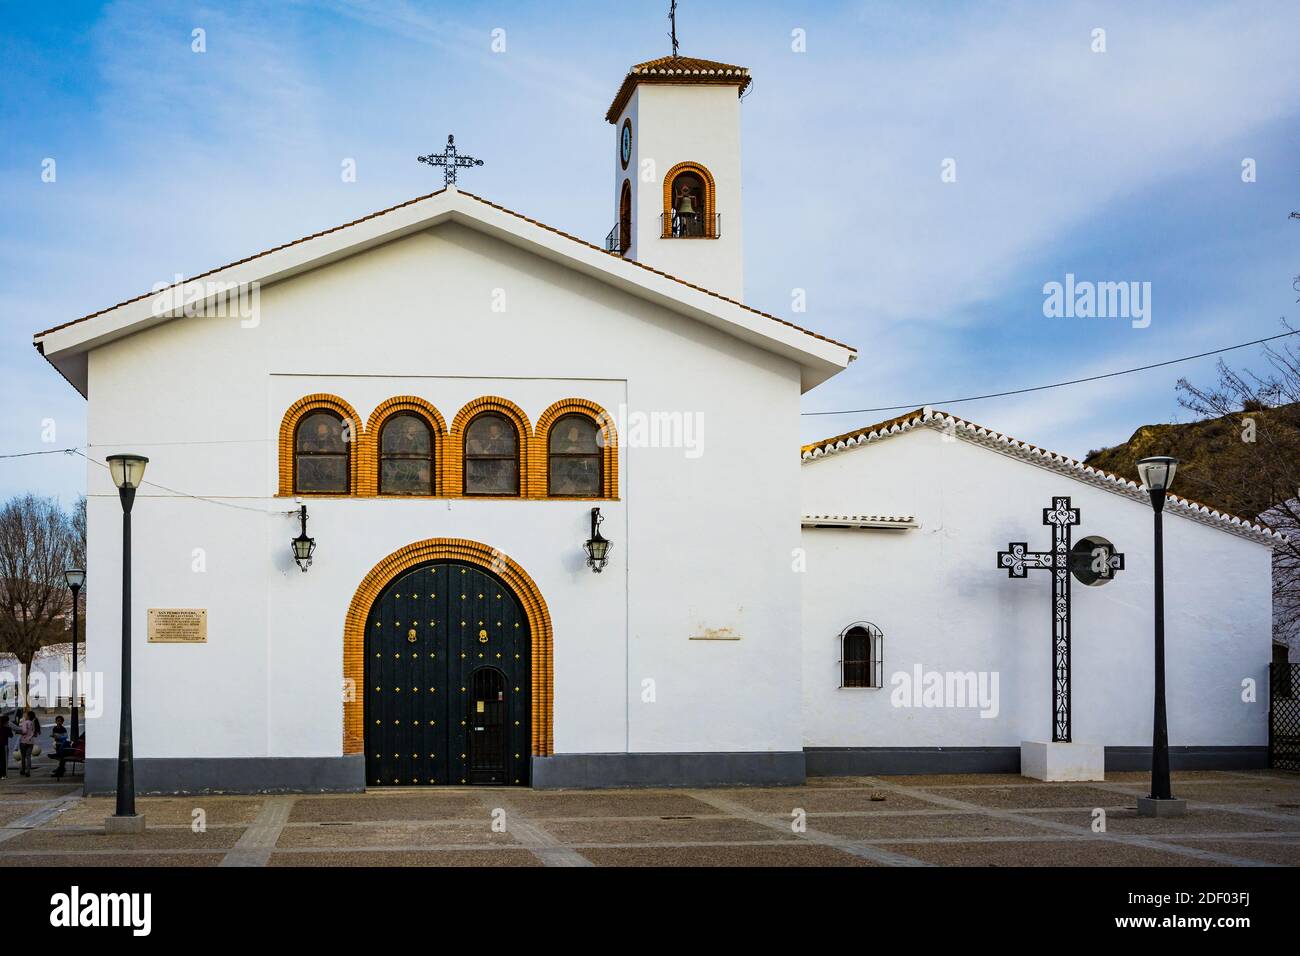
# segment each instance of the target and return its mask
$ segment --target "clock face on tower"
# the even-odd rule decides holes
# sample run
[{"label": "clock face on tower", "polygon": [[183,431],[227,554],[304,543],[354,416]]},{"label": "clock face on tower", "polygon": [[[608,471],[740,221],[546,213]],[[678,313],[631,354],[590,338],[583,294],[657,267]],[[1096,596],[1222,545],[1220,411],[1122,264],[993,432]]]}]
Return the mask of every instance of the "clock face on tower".
[{"label": "clock face on tower", "polygon": [[625,120],[621,130],[620,147],[620,156],[623,169],[627,168],[630,161],[632,150],[632,130],[630,118]]}]

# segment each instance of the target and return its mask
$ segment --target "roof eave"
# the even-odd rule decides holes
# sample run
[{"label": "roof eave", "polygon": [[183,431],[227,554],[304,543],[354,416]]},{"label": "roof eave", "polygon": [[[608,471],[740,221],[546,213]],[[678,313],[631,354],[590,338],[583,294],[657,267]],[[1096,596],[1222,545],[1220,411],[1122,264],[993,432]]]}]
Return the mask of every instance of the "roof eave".
[{"label": "roof eave", "polygon": [[511,244],[548,258],[797,362],[801,369],[801,390],[806,391],[840,371],[856,358],[856,350],[651,268],[612,255],[599,248],[454,187],[197,276],[181,284],[133,299],[105,311],[35,334],[34,344],[83,396],[87,395],[86,352],[179,316],[174,301],[195,303],[203,290],[256,285],[264,287],[449,221],[461,222]]},{"label": "roof eave", "polygon": [[[806,446],[801,449],[801,462],[807,463],[854,448],[870,444],[923,427],[944,431],[985,449],[1049,470],[1140,503],[1148,503],[1147,494],[1138,483],[1082,463],[1068,456],[1046,450],[942,411],[925,407],[895,419]],[[1287,539],[1281,534],[1239,517],[1179,496],[1171,495],[1165,500],[1169,512],[1271,548]]]}]

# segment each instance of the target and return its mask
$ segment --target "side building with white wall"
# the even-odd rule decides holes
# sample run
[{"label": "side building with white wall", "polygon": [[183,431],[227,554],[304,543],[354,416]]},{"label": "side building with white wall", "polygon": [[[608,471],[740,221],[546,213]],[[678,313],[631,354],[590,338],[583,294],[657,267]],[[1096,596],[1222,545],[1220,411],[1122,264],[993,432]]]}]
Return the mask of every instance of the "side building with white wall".
[{"label": "side building with white wall", "polygon": [[[1146,492],[1126,481],[937,410],[925,409],[804,447],[803,731],[809,773],[947,772],[956,770],[1017,771],[1022,741],[1052,739],[1054,713],[1053,598],[1049,569],[1029,569],[1025,578],[1011,578],[997,557],[1015,541],[1046,552],[1052,540],[1042,514],[1062,495],[1079,514],[1072,541],[1100,537],[1122,555],[1122,569],[1088,586],[1072,575],[1071,707],[1073,741],[1104,745],[1107,770],[1144,769],[1150,767],[1153,687],[1153,520]],[[1266,763],[1271,610],[1269,581],[1272,535],[1262,528],[1171,496],[1164,514],[1169,739],[1174,767],[1250,767]],[[845,681],[845,633],[865,622],[874,628],[849,642]]]}]

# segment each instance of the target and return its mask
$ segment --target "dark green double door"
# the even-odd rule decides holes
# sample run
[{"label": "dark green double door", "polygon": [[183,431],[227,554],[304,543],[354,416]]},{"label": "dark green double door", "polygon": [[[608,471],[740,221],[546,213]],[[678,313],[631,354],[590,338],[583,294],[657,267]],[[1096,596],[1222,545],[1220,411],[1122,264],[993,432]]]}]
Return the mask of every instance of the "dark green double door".
[{"label": "dark green double door", "polygon": [[373,606],[367,626],[365,683],[366,776],[368,785],[528,784],[530,762],[530,635],[523,609],[514,593],[495,576],[475,566],[456,562],[437,562],[408,571],[387,587]]}]

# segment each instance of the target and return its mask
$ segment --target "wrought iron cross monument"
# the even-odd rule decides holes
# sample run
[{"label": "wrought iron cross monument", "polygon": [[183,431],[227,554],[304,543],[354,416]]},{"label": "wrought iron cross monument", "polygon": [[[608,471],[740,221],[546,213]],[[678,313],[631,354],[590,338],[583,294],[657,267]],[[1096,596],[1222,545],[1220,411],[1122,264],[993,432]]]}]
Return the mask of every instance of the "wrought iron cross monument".
[{"label": "wrought iron cross monument", "polygon": [[[1070,742],[1072,730],[1071,717],[1071,528],[1081,522],[1079,509],[1071,507],[1070,497],[1053,497],[1051,507],[1043,509],[1043,523],[1052,528],[1052,545],[1050,551],[1039,552],[1029,551],[1027,542],[1011,542],[1007,551],[998,552],[998,567],[1007,569],[1010,578],[1026,578],[1029,568],[1042,568],[1052,571],[1053,721],[1053,742]],[[1123,554],[1111,551],[1103,556],[1106,574],[1123,569]]]},{"label": "wrought iron cross monument", "polygon": [[444,171],[444,186],[456,184],[456,172],[458,168],[466,168],[484,165],[484,161],[468,156],[462,156],[457,153],[453,135],[449,135],[444,152],[440,154],[433,154],[417,157],[418,161],[433,166],[442,166]]}]

